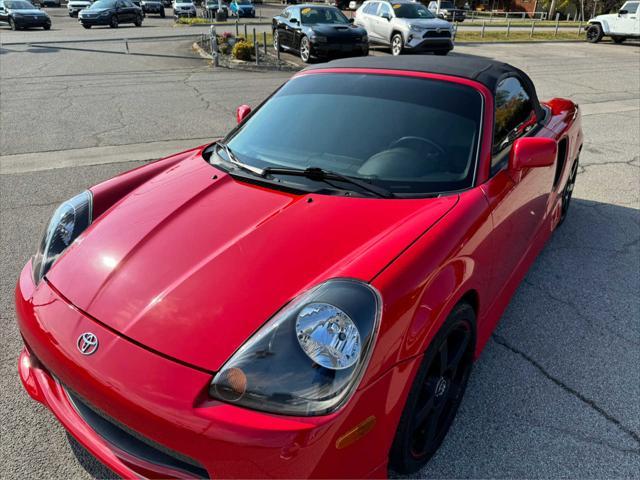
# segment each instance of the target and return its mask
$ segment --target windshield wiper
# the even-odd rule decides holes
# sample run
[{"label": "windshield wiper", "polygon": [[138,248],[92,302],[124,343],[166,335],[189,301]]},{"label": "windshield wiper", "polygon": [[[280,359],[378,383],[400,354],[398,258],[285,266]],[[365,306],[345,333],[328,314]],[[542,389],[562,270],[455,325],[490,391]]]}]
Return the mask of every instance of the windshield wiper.
[{"label": "windshield wiper", "polygon": [[225,143],[221,142],[217,142],[217,146],[224,150],[227,156],[228,162],[234,165],[238,168],[242,170],[246,171],[255,175],[264,176],[264,170],[241,162],[237,158],[233,152]]},{"label": "windshield wiper", "polygon": [[267,167],[262,170],[262,176],[277,174],[306,177],[312,180],[321,181],[333,180],[351,184],[359,187],[382,198],[391,198],[395,197],[394,193],[382,187],[369,183],[331,171],[316,167],[310,167],[306,169],[300,169],[276,167]]}]

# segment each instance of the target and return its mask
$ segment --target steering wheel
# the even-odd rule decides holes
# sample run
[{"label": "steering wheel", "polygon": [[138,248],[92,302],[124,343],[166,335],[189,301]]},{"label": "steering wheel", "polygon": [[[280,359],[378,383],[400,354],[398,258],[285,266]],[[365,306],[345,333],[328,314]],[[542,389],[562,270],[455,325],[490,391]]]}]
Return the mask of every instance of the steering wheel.
[{"label": "steering wheel", "polygon": [[[425,144],[429,148],[426,152],[430,151],[433,153],[426,153],[427,157],[438,156],[445,156],[445,150],[438,144],[433,141],[423,137],[413,136],[404,136],[395,141],[390,144],[388,148],[391,149],[404,145],[407,148],[413,149],[410,144],[418,142]],[[416,150],[422,151],[422,147]]]}]

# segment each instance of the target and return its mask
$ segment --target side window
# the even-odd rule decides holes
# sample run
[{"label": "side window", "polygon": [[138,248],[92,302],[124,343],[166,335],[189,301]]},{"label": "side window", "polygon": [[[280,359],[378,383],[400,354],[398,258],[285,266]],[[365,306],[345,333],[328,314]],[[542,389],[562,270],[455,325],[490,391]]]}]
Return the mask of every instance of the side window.
[{"label": "side window", "polygon": [[298,8],[292,8],[290,14],[290,19],[296,19],[299,25],[301,21],[300,12]]},{"label": "side window", "polygon": [[630,14],[634,14],[638,11],[638,7],[640,4],[640,2],[628,2],[623,5],[621,9],[626,11]]},{"label": "side window", "polygon": [[378,16],[382,17],[385,13],[388,17],[393,17],[391,8],[390,8],[389,4],[385,3],[381,3],[378,12]]},{"label": "side window", "polygon": [[375,15],[377,10],[378,5],[379,4],[375,2],[371,2],[367,4],[363,10],[363,13],[371,15]]},{"label": "side window", "polygon": [[491,166],[492,175],[505,165],[511,145],[518,138],[526,134],[536,123],[536,118],[533,103],[519,80],[514,77],[508,77],[499,83],[496,90],[495,120],[493,139],[493,154]]}]

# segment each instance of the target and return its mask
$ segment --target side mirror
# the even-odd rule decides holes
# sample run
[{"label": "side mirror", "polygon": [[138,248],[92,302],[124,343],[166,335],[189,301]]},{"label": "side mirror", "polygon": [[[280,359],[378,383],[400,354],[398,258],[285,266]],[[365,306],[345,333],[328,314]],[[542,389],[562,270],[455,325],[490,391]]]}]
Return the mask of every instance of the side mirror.
[{"label": "side mirror", "polygon": [[523,137],[516,140],[512,146],[509,159],[509,169],[515,173],[525,168],[532,168],[549,166],[553,165],[557,156],[558,146],[556,141],[550,138],[536,137]]},{"label": "side mirror", "polygon": [[354,23],[354,18],[349,18],[349,23],[352,24]]},{"label": "side mirror", "polygon": [[619,10],[618,14],[619,16],[628,14],[629,13],[628,10],[622,9],[620,10]]},{"label": "side mirror", "polygon": [[238,125],[239,124],[250,114],[251,110],[251,108],[247,105],[242,105],[237,108],[236,113],[236,117]]},{"label": "side mirror", "polygon": [[391,16],[387,13],[386,12],[381,14],[382,18],[384,18],[389,21],[391,20]]},{"label": "side mirror", "polygon": [[291,20],[290,18],[290,23],[294,24],[298,24],[298,20],[296,18],[292,18]]}]

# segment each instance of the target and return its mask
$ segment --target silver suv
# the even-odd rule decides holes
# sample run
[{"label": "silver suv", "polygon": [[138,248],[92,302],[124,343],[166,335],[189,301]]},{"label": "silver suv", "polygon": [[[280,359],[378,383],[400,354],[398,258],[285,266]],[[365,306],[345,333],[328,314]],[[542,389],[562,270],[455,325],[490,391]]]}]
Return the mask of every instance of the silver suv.
[{"label": "silver suv", "polygon": [[354,23],[366,29],[370,43],[379,44],[390,46],[393,55],[400,55],[404,50],[421,51],[430,51],[440,55],[446,55],[453,47],[451,24],[444,20],[438,19],[422,4],[408,0],[387,1],[383,0],[368,0],[356,11]]}]

